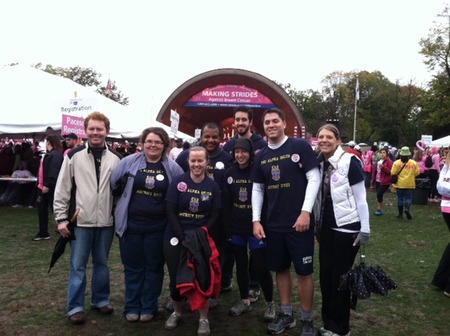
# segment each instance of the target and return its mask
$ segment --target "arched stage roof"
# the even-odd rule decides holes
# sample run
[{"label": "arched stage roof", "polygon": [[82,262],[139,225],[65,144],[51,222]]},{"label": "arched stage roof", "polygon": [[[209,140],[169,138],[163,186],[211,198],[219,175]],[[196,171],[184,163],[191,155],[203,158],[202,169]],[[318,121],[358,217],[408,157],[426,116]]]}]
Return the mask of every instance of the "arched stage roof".
[{"label": "arched stage roof", "polygon": [[191,78],[177,88],[167,99],[158,113],[157,120],[169,126],[171,110],[175,110],[180,115],[179,130],[190,135],[195,135],[195,129],[200,128],[207,122],[214,122],[223,126],[225,135],[229,134],[233,121],[233,110],[236,105],[249,105],[254,112],[253,127],[259,134],[264,134],[261,118],[262,112],[271,106],[264,104],[259,104],[243,103],[239,100],[229,103],[223,102],[223,98],[209,98],[209,103],[205,100],[199,103],[195,102],[196,96],[202,99],[201,95],[211,95],[215,88],[225,88],[231,96],[235,94],[229,90],[241,90],[245,94],[257,96],[268,98],[265,102],[271,103],[285,112],[287,125],[286,134],[300,137],[304,136],[304,121],[298,108],[284,90],[274,82],[257,73],[240,69],[227,68],[208,71]]}]

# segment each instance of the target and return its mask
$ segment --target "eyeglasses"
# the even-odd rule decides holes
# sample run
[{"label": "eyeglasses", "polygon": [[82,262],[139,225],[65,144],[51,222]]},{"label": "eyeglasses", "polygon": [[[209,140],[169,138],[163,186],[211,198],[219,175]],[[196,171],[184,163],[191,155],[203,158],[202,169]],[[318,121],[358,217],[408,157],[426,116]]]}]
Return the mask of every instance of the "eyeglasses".
[{"label": "eyeglasses", "polygon": [[155,141],[149,140],[145,140],[145,144],[150,145],[154,145],[159,146],[163,144],[163,142],[161,141]]}]

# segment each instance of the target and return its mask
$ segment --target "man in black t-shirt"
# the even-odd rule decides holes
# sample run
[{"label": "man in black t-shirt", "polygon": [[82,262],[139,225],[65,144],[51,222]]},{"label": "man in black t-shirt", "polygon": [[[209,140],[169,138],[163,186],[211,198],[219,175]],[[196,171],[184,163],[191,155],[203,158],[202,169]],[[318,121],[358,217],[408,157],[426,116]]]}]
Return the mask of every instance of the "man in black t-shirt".
[{"label": "man in black t-shirt", "polygon": [[[253,185],[252,196],[252,202],[253,232],[256,238],[266,240],[267,245],[268,267],[276,273],[276,281],[281,303],[281,311],[276,320],[268,325],[268,331],[273,334],[280,334],[287,328],[294,328],[296,323],[291,302],[292,277],[290,270],[291,262],[294,266],[297,277],[297,287],[301,303],[302,336],[311,336],[315,335],[312,317],[312,311],[314,284],[312,276],[313,270],[314,235],[313,219],[311,213],[320,184],[319,163],[315,154],[310,145],[303,139],[290,138],[285,135],[286,119],[284,112],[276,108],[267,110],[263,114],[263,123],[265,132],[268,138],[268,145],[256,156],[252,176]],[[267,216],[263,227],[261,220],[262,205],[264,198],[267,202]]]}]

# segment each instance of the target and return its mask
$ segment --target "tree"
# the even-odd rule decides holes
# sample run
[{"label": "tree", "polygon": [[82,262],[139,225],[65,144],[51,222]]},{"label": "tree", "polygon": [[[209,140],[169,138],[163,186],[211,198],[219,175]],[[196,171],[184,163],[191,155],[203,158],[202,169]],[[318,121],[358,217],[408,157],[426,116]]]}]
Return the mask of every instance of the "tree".
[{"label": "tree", "polygon": [[418,140],[418,131],[424,131],[417,125],[423,125],[423,119],[422,106],[424,91],[414,85],[412,81],[405,85],[390,82],[380,71],[371,72],[363,71],[358,73],[336,71],[327,75],[323,81],[322,94],[314,90],[298,91],[292,88],[290,84],[279,84],[293,100],[300,110],[310,133],[314,134],[321,125],[330,120],[336,121],[341,132],[342,141],[347,142],[353,138],[355,106],[356,78],[359,77],[359,86],[360,98],[357,105],[356,141],[368,143],[386,141],[392,144],[413,144]]},{"label": "tree", "polygon": [[123,105],[129,105],[129,99],[123,95],[121,91],[119,91],[114,81],[110,81],[111,85],[111,93],[107,94],[106,92],[106,84],[104,85],[100,80],[102,76],[95,71],[91,68],[83,68],[79,66],[73,67],[64,68],[60,67],[55,67],[49,64],[43,67],[42,63],[38,63],[33,66],[36,68],[55,75],[62,77],[67,78],[83,86],[95,88],[95,92],[103,95]]},{"label": "tree", "polygon": [[315,135],[315,133],[319,127],[325,123],[325,114],[322,99],[322,95],[317,91],[311,90],[303,91],[299,91],[293,88],[292,88],[291,84],[287,84],[277,83],[288,95],[291,98],[302,114],[303,120],[306,126],[306,131],[309,136]]},{"label": "tree", "polygon": [[450,64],[449,60],[450,54],[450,11],[447,5],[439,16],[438,14],[438,21],[434,21],[434,26],[430,30],[428,37],[423,39],[419,43],[421,47],[420,53],[426,58],[424,62],[433,74],[432,80],[428,83],[429,88],[424,95],[422,110],[426,129],[436,137],[447,135],[450,127]]}]

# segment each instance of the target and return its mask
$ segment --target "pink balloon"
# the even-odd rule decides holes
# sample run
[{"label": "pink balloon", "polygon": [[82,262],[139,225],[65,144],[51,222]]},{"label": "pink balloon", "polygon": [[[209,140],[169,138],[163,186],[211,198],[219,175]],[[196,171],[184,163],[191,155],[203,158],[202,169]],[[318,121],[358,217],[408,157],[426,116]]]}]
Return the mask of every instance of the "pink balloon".
[{"label": "pink balloon", "polygon": [[416,143],[416,147],[421,150],[424,151],[426,150],[426,145],[424,141],[420,140],[419,139]]}]

